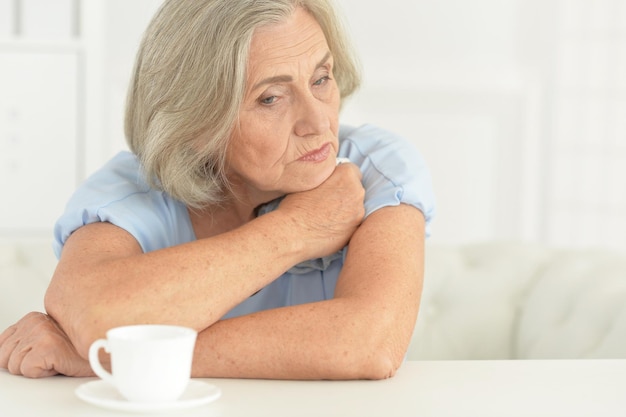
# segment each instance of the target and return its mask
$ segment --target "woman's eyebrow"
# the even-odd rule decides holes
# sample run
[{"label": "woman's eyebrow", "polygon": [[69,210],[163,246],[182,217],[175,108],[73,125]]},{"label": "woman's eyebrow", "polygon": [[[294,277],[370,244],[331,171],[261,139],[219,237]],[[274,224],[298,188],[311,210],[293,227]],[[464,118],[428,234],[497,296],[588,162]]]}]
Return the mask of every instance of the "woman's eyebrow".
[{"label": "woman's eyebrow", "polygon": [[[254,91],[260,87],[264,85],[278,83],[285,83],[293,81],[293,77],[289,75],[277,75],[275,76],[269,77],[262,80],[255,84],[251,91]],[[329,50],[324,56],[318,63],[315,68],[316,70],[324,66],[332,56]]]}]

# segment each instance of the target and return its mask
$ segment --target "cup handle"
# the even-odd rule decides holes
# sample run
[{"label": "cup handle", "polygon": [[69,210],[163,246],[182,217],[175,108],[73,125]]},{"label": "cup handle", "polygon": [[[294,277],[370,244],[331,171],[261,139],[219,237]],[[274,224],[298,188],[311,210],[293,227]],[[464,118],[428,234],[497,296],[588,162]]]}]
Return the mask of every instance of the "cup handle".
[{"label": "cup handle", "polygon": [[91,367],[98,377],[114,385],[114,382],[112,374],[105,370],[102,366],[99,360],[99,350],[102,348],[109,353],[108,345],[108,341],[105,339],[98,339],[91,344],[89,351],[89,362]]}]

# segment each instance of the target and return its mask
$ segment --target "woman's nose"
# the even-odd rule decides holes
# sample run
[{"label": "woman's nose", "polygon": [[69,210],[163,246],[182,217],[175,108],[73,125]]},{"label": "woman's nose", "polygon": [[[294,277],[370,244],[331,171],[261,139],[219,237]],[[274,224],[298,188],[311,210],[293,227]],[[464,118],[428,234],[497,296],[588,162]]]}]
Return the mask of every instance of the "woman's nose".
[{"label": "woman's nose", "polygon": [[301,99],[298,103],[296,116],[296,120],[294,128],[296,135],[303,137],[313,135],[319,135],[328,131],[330,127],[329,106],[327,104],[313,96],[309,96]]}]

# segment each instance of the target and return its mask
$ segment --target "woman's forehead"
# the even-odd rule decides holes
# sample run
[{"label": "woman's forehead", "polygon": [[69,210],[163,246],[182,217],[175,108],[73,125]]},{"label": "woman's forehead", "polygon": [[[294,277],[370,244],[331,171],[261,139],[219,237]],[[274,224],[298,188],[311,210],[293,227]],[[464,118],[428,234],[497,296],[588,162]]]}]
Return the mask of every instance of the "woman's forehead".
[{"label": "woman's forehead", "polygon": [[262,78],[274,75],[276,71],[280,72],[280,68],[309,61],[313,68],[330,51],[324,33],[316,19],[303,9],[299,8],[292,15],[283,22],[268,25],[258,28],[253,35],[250,47],[248,67],[249,81],[253,83],[258,82]]}]

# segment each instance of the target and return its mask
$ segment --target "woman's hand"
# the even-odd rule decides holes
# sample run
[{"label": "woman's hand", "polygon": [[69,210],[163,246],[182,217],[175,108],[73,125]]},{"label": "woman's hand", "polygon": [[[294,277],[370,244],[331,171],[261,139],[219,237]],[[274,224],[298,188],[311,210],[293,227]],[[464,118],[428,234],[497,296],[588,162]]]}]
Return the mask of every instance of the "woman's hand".
[{"label": "woman's hand", "polygon": [[311,190],[288,195],[281,203],[278,209],[292,218],[298,238],[306,242],[311,255],[307,259],[326,256],[339,250],[347,244],[353,234],[364,218],[364,197],[365,191],[361,183],[361,173],[356,165],[349,163],[345,163],[337,166],[333,173],[326,181],[316,188]]},{"label": "woman's hand", "polygon": [[79,355],[67,336],[55,321],[48,315],[36,312],[31,312],[0,334],[0,368],[8,369],[9,373],[34,378],[45,377],[60,374],[71,376],[95,376],[88,362]]}]

